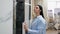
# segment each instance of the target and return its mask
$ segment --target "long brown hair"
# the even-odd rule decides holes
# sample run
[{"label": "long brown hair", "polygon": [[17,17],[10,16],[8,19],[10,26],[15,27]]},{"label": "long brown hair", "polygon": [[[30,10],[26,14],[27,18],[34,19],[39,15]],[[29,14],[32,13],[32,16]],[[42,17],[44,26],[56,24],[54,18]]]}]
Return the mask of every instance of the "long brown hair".
[{"label": "long brown hair", "polygon": [[43,9],[41,5],[36,5],[39,6],[40,11],[41,9],[40,16],[41,14],[44,19],[43,10]]}]

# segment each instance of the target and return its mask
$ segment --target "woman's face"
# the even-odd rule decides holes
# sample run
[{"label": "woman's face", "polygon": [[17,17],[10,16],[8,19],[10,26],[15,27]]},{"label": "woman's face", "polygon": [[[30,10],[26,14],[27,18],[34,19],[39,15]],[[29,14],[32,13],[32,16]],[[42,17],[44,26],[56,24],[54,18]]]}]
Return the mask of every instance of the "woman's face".
[{"label": "woman's face", "polygon": [[35,6],[34,9],[35,14],[36,13],[40,13],[40,11],[39,6]]}]

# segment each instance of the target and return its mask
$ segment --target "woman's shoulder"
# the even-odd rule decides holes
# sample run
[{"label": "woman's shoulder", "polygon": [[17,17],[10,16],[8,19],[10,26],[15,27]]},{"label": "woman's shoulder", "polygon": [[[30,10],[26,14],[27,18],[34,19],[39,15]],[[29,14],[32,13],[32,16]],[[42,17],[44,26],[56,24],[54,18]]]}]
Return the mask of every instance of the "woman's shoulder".
[{"label": "woman's shoulder", "polygon": [[46,21],[45,20],[42,16],[41,16],[37,18],[38,20],[39,21],[44,23],[44,25]]},{"label": "woman's shoulder", "polygon": [[39,20],[45,20],[41,15],[36,18]]}]

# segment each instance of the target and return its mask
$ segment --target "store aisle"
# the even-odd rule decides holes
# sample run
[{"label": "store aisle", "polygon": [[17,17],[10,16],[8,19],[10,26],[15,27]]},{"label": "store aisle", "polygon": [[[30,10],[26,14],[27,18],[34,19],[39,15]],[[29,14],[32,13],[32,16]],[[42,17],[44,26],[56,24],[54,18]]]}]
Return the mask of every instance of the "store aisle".
[{"label": "store aisle", "polygon": [[56,30],[47,30],[46,34],[58,34],[58,31]]}]

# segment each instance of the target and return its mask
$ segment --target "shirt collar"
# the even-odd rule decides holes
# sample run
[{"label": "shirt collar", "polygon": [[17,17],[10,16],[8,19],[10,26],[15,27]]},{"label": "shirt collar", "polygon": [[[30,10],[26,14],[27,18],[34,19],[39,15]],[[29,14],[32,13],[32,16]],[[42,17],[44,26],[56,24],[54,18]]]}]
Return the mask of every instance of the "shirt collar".
[{"label": "shirt collar", "polygon": [[37,15],[37,18],[42,17],[40,14],[38,17]]}]

